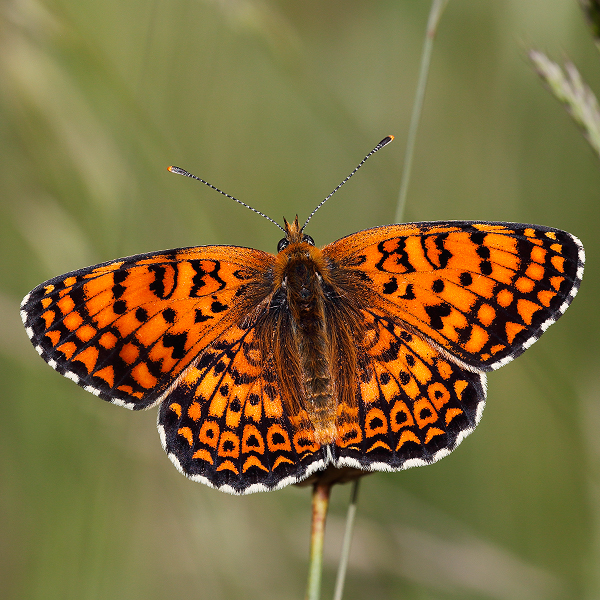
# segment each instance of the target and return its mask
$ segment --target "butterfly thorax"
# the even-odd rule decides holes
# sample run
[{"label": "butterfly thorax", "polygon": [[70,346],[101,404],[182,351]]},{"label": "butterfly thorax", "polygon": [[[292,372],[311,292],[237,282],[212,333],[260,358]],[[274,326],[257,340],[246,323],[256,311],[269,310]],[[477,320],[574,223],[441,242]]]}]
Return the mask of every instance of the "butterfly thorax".
[{"label": "butterfly thorax", "polygon": [[[297,220],[291,224],[286,223],[286,229],[288,245],[278,253],[275,268],[275,285],[283,299],[281,321],[282,327],[278,328],[276,351],[280,356],[276,363],[283,366],[280,378],[285,398],[294,408],[292,412],[306,412],[313,427],[316,441],[321,444],[331,443],[336,437],[336,413],[332,369],[331,344],[325,316],[325,290],[328,285],[327,265],[321,251],[303,238]],[[294,384],[290,375],[296,373],[294,378],[300,385]]]}]

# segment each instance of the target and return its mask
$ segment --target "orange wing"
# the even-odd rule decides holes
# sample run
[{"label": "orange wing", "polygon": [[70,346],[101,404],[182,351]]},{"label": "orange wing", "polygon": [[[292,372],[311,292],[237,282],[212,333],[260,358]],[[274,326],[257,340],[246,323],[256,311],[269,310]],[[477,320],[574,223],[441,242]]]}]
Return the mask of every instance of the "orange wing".
[{"label": "orange wing", "polygon": [[246,325],[233,326],[200,355],[195,365],[183,375],[160,406],[158,425],[163,447],[178,470],[192,479],[230,493],[241,494],[277,489],[304,479],[327,464],[326,449],[315,442],[314,431],[304,410],[296,415],[289,414],[281,395],[271,351],[265,347],[265,331],[274,330],[273,320],[278,316],[265,311]]},{"label": "orange wing", "polygon": [[455,449],[462,440],[473,431],[480,419],[485,403],[485,374],[466,370],[449,359],[435,346],[412,332],[397,320],[375,309],[362,310],[364,326],[363,340],[358,341],[357,402],[354,408],[342,405],[338,407],[338,437],[336,444],[334,465],[338,467],[353,467],[366,470],[394,471],[435,462]]},{"label": "orange wing", "polygon": [[459,221],[391,225],[363,231],[341,239],[325,247],[322,252],[330,259],[338,284],[363,307],[375,307],[403,323],[410,331],[431,341],[448,353],[453,361],[485,371],[501,367],[534,343],[548,327],[562,315],[577,292],[583,272],[584,250],[579,240],[566,232],[536,225]]},{"label": "orange wing", "polygon": [[338,405],[337,423],[339,436],[336,441],[334,465],[372,470],[397,470],[431,463],[451,452],[478,424],[485,402],[485,371],[502,366],[523,352],[565,311],[578,289],[583,272],[584,250],[578,239],[563,231],[533,225],[467,222],[437,222],[385,226],[353,234],[323,248],[323,254],[328,258],[340,301],[345,298],[359,309],[363,330],[355,339],[357,362],[356,403],[343,400]]},{"label": "orange wing", "polygon": [[54,369],[105,400],[133,409],[142,409],[156,403],[199,354],[225,331],[258,306],[272,291],[271,273],[275,257],[261,251],[229,246],[206,246],[145,254],[116,260],[69,273],[50,280],[35,288],[22,302],[21,313],[27,332],[38,352]]}]

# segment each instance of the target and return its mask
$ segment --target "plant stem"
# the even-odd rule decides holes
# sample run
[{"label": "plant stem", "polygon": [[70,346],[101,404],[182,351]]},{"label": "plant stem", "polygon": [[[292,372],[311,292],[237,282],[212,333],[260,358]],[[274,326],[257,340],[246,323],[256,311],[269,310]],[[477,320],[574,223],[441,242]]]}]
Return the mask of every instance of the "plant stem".
[{"label": "plant stem", "polygon": [[341,600],[342,598],[348,561],[351,544],[354,523],[357,506],[357,502],[360,479],[356,478],[352,483],[351,497],[346,518],[346,524],[342,548],[336,581],[335,590],[333,600]]},{"label": "plant stem", "polygon": [[448,0],[433,0],[428,20],[417,87],[409,129],[401,183],[395,219],[396,224],[402,221],[412,165],[416,137],[428,76],[434,40],[441,15]]},{"label": "plant stem", "polygon": [[324,483],[317,480],[313,488],[312,501],[312,522],[311,533],[310,556],[309,575],[306,596],[306,600],[319,600],[321,583],[323,556],[323,546],[325,529],[325,525],[331,487],[331,483]]}]

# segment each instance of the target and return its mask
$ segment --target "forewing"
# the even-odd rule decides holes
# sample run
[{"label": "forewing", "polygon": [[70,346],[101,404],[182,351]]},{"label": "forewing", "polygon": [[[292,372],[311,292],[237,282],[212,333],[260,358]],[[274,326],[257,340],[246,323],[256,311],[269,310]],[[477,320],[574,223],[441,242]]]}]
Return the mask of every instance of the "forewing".
[{"label": "forewing", "polygon": [[412,331],[433,341],[461,362],[481,370],[496,369],[513,359],[534,343],[548,327],[564,313],[577,291],[583,274],[584,252],[581,242],[569,233],[555,229],[533,225],[479,222],[430,222],[387,226],[359,232],[326,246],[322,251],[331,262],[334,281],[343,292],[363,307],[373,306],[400,320]]},{"label": "forewing", "polygon": [[313,431],[306,414],[291,415],[282,397],[269,346],[270,340],[262,336],[271,334],[274,326],[256,327],[256,322],[247,327],[232,326],[201,354],[197,363],[184,374],[162,403],[159,414],[159,431],[165,450],[176,467],[189,478],[230,493],[241,494],[277,489],[302,480],[325,466],[324,450],[315,442]]},{"label": "forewing", "polygon": [[108,262],[56,277],[36,287],[22,302],[21,313],[28,334],[37,351],[54,369],[105,400],[134,409],[146,408],[156,402],[203,350],[231,325],[243,318],[272,291],[272,268],[275,256],[255,250],[224,246],[206,246],[139,255]]}]

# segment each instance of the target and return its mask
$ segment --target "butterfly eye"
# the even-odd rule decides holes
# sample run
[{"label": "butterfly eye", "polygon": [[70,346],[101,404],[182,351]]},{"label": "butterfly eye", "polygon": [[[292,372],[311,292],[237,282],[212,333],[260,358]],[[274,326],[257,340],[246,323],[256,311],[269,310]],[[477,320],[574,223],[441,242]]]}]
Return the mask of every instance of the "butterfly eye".
[{"label": "butterfly eye", "polygon": [[308,235],[304,234],[306,235],[303,235],[303,241],[313,246],[315,245],[315,243],[312,237]]},{"label": "butterfly eye", "polygon": [[278,243],[277,247],[277,251],[280,252],[286,248],[287,248],[289,244],[289,240],[286,238],[282,238]]}]

